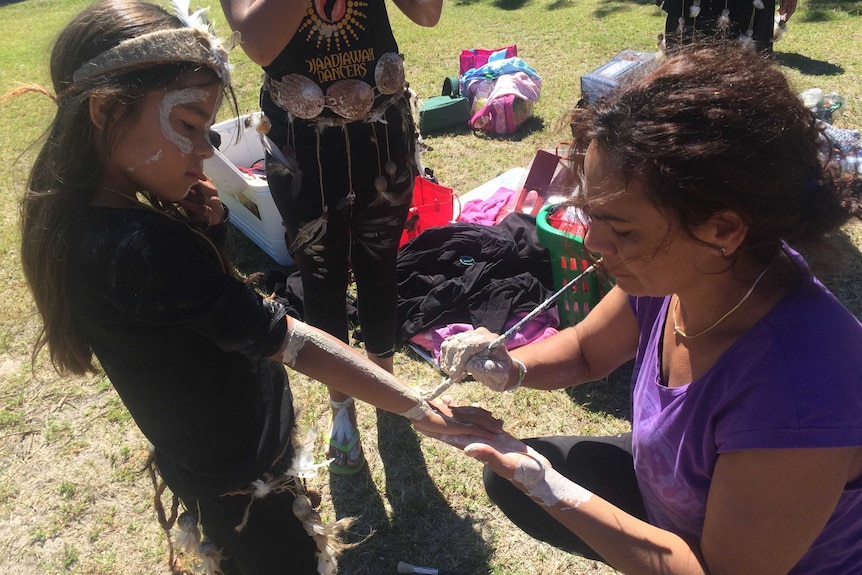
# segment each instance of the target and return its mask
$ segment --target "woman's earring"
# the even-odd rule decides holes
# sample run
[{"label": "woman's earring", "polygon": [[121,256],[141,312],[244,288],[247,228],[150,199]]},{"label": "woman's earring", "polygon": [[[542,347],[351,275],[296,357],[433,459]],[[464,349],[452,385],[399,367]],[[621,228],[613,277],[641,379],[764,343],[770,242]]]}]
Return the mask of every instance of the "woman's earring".
[{"label": "woman's earring", "polygon": [[723,247],[723,246],[719,248],[720,253],[722,257],[724,257],[726,256],[726,252],[725,247]]}]

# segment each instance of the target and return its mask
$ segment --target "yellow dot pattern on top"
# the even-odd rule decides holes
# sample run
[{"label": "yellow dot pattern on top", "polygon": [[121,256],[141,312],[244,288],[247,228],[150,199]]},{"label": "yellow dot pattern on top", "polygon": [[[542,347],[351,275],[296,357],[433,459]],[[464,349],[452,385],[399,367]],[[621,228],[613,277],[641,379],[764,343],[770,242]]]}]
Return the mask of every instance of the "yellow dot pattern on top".
[{"label": "yellow dot pattern on top", "polygon": [[306,42],[314,41],[318,50],[324,42],[326,51],[341,51],[350,48],[352,40],[358,40],[359,36],[355,30],[366,30],[363,21],[368,17],[362,9],[368,6],[368,3],[357,0],[336,0],[335,4],[343,6],[343,14],[337,17],[337,12],[333,9],[333,14],[336,18],[332,20],[322,13],[324,0],[313,0],[309,6],[306,17],[297,31],[305,34]]}]

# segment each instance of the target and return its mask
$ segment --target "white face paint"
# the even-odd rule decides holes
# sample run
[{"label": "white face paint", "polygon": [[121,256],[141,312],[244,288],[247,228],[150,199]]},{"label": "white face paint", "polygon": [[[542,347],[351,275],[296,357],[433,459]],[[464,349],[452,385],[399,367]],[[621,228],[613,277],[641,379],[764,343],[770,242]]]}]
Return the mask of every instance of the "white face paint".
[{"label": "white face paint", "polygon": [[528,463],[519,463],[514,471],[513,480],[523,485],[526,490],[526,494],[546,507],[552,507],[563,502],[562,510],[577,508],[591,499],[592,493],[562,475],[552,468],[546,468],[533,460]]},{"label": "white face paint", "polygon": [[160,149],[151,157],[144,161],[147,163],[147,164],[158,161],[162,154],[162,150]]},{"label": "white face paint", "polygon": [[170,124],[170,113],[177,105],[203,101],[207,100],[207,93],[203,90],[196,88],[188,88],[177,90],[166,93],[160,105],[160,122],[164,136],[170,141],[177,145],[181,152],[188,154],[193,150],[193,144],[191,140],[185,136],[176,132]]}]

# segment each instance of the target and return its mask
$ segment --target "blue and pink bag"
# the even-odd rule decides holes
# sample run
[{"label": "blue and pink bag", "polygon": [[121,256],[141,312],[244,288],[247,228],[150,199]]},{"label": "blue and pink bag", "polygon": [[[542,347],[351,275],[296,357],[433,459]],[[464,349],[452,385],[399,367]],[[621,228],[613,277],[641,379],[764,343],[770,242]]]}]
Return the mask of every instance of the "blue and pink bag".
[{"label": "blue and pink bag", "polygon": [[[479,130],[498,135],[509,135],[514,133],[522,123],[532,116],[534,102],[539,100],[542,79],[524,72],[515,72],[501,75],[488,86],[482,86],[476,91],[472,107],[473,112],[470,121],[470,126],[475,130]],[[486,96],[482,93],[489,87],[490,91]]]}]

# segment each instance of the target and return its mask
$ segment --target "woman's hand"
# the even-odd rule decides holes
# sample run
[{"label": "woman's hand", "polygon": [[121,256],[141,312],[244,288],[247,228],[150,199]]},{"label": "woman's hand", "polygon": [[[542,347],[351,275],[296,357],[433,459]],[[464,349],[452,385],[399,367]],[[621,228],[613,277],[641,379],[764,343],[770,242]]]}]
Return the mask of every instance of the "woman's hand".
[{"label": "woman's hand", "polygon": [[525,475],[542,475],[544,470],[552,467],[549,461],[542,455],[524,443],[507,432],[502,431],[488,438],[470,437],[439,437],[440,440],[460,448],[469,456],[485,464],[498,475],[516,483],[520,483],[525,479]]},{"label": "woman's hand", "polygon": [[204,175],[190,190],[187,196],[179,202],[180,206],[186,210],[192,220],[208,227],[214,226],[223,222],[225,218],[225,210],[224,206],[218,197],[217,189],[212,179]]},{"label": "woman's hand", "polygon": [[473,378],[495,391],[502,391],[508,388],[512,365],[512,361],[505,347],[502,345],[489,352],[489,345],[495,340],[497,336],[485,328],[481,327],[475,330],[459,333],[448,338],[441,344],[439,364],[441,369],[455,381],[462,379],[467,374],[471,374]]}]

